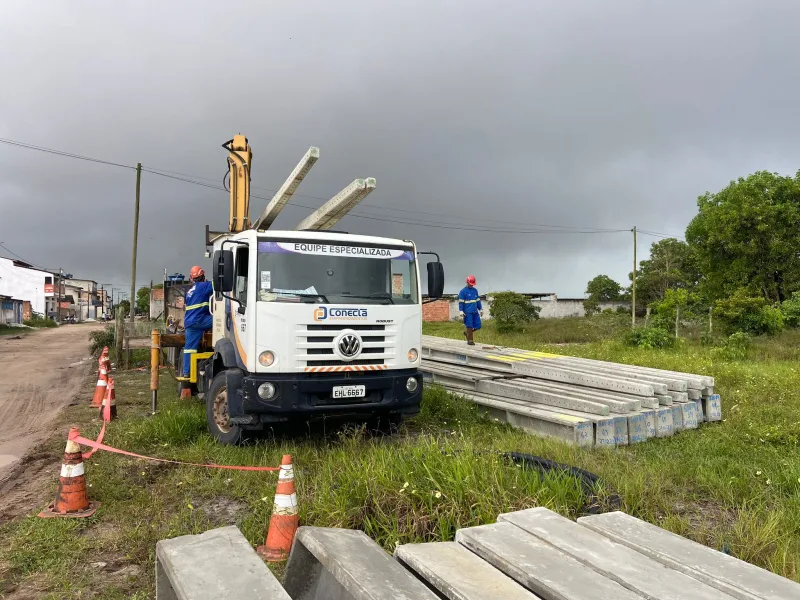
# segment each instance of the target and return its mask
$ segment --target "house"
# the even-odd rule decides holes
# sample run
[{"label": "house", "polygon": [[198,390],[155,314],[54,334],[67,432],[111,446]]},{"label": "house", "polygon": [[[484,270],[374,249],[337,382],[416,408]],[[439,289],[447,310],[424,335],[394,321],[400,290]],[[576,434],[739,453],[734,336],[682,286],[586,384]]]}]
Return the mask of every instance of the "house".
[{"label": "house", "polygon": [[24,261],[5,258],[0,258],[0,323],[6,324],[22,322],[26,316],[30,317],[32,313],[45,314],[47,305],[46,297],[52,296],[53,274],[38,269]]}]

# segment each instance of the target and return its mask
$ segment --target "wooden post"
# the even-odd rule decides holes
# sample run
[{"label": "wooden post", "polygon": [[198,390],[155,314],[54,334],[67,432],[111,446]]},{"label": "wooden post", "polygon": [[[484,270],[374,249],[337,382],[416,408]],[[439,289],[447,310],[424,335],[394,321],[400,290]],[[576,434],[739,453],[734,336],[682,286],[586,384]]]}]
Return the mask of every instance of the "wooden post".
[{"label": "wooden post", "polygon": [[159,384],[160,348],[161,350],[161,334],[159,330],[153,329],[151,333],[151,379],[150,383],[151,391],[151,406],[152,414],[155,414],[157,409],[157,399]]},{"label": "wooden post", "polygon": [[712,333],[713,329],[712,315],[713,313],[713,306],[709,306],[709,321],[708,319],[709,326],[709,334]]},{"label": "wooden post", "polygon": [[649,319],[651,311],[651,307],[647,306],[649,307],[646,307],[645,323],[645,327],[646,329],[649,325]]}]

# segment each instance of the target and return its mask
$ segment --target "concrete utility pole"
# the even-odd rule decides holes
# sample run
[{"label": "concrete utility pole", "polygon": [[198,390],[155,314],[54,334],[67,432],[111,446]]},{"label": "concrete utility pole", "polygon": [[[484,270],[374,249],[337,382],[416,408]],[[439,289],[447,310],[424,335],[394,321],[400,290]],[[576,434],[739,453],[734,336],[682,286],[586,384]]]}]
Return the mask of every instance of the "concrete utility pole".
[{"label": "concrete utility pole", "polygon": [[635,319],[636,311],[636,283],[637,261],[637,253],[636,255],[637,247],[636,241],[637,231],[635,225],[632,230],[633,234],[633,263],[632,286],[632,328],[634,328],[636,323]]},{"label": "concrete utility pole", "polygon": [[[141,171],[142,167],[141,163],[137,163],[136,176],[136,185],[135,206],[133,236],[132,261],[132,272],[130,301],[130,321],[132,332],[133,333],[135,313],[135,304],[134,306],[135,294],[136,264],[137,258],[138,227],[139,221],[140,195]],[[126,356],[126,367],[130,365],[130,344],[128,340]]]}]

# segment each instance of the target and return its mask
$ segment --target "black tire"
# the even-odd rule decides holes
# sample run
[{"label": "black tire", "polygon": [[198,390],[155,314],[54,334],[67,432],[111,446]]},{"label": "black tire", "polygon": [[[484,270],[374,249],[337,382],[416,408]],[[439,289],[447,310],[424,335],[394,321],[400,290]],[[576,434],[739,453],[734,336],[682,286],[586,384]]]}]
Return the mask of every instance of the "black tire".
[{"label": "black tire", "polygon": [[226,372],[222,371],[215,376],[205,399],[207,423],[209,431],[218,442],[224,445],[237,445],[243,441],[243,431],[241,426],[227,422],[228,413],[227,402],[227,383]]}]

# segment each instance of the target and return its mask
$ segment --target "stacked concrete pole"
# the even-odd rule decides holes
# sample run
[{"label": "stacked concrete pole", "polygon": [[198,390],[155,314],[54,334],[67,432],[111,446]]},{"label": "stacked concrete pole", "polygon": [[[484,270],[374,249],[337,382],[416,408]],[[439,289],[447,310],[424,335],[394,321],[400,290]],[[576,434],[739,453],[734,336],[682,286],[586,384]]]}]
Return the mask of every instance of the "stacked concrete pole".
[{"label": "stacked concrete pole", "polygon": [[701,422],[721,421],[720,395],[714,394],[714,377],[518,349],[481,345],[470,347],[459,341],[429,336],[423,336],[422,368],[426,381],[440,385],[476,403],[493,417],[535,434],[555,437],[583,446],[619,446],[643,442],[651,438],[667,437],[686,429],[696,429]]}]

